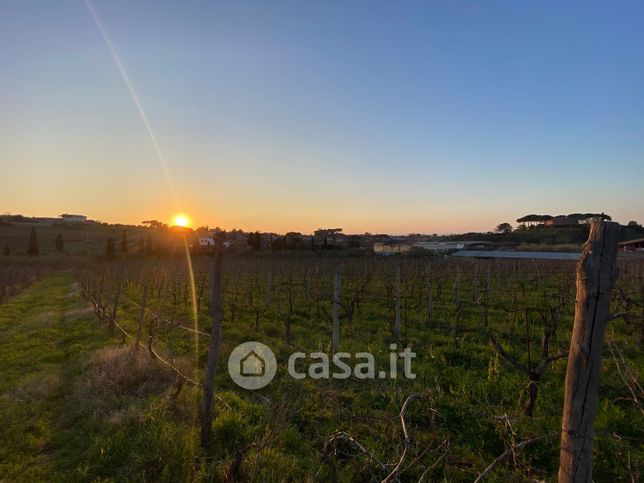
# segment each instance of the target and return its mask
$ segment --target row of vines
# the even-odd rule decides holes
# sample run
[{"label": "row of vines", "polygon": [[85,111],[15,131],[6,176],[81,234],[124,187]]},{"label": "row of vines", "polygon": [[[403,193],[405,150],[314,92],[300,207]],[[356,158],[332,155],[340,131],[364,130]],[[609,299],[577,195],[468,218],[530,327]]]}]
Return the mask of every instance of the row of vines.
[{"label": "row of vines", "polygon": [[[556,444],[561,411],[562,384],[575,304],[575,262],[495,260],[456,260],[448,257],[397,259],[362,257],[248,257],[225,258],[223,266],[223,304],[222,367],[233,346],[248,340],[259,340],[271,346],[281,364],[292,351],[370,351],[384,365],[392,343],[416,351],[416,380],[386,380],[351,386],[335,381],[297,383],[281,373],[263,394],[241,393],[220,370],[216,383],[220,413],[231,410],[226,397],[233,392],[260,404],[286,398],[293,408],[283,427],[293,428],[301,453],[298,461],[311,460],[322,463],[316,477],[379,479],[391,477],[435,478],[483,474],[483,462],[506,449],[503,472],[538,477],[556,472]],[[177,392],[186,384],[195,388],[202,384],[210,331],[210,274],[212,258],[195,256],[191,265],[180,259],[88,263],[76,269],[82,295],[91,302],[97,318],[114,334],[144,350],[177,375]],[[624,260],[612,299],[614,317],[609,330],[603,394],[607,416],[618,410],[619,430],[600,432],[598,449],[607,461],[598,465],[598,475],[615,473],[611,458],[623,459],[623,477],[631,477],[643,468],[636,442],[642,435],[641,424],[623,424],[640,418],[644,410],[638,369],[642,364],[641,348],[644,341],[644,263]],[[250,436],[240,446],[223,450],[224,474],[249,477],[250,452],[269,451],[272,442]],[[535,446],[519,456],[513,453],[522,438]],[[401,441],[398,415],[406,432]],[[411,394],[424,402],[411,404]]]}]

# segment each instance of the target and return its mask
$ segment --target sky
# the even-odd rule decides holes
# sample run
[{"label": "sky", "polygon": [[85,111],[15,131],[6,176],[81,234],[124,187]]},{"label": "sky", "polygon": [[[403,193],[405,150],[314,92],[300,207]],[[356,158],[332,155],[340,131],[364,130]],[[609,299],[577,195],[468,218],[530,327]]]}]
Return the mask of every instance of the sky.
[{"label": "sky", "polygon": [[169,222],[178,211],[189,215],[193,224],[278,232],[297,231],[309,233],[320,227],[343,227],[345,232],[442,233],[487,230],[530,213],[606,212],[622,223],[644,220],[644,3],[635,1],[324,1],[170,1],[92,0],[93,7],[131,83],[164,160],[167,175],[137,106],[87,4],[80,0],[3,0],[0,6],[0,211],[45,217],[73,211],[106,222],[138,223],[151,218]]}]

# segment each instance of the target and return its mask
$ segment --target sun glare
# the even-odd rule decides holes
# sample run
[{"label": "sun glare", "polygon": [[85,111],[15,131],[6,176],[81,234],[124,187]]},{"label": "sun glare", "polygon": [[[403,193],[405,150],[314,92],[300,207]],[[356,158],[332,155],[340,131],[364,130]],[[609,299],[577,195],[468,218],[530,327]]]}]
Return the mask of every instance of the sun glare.
[{"label": "sun glare", "polygon": [[190,225],[190,221],[188,217],[186,215],[180,214],[175,216],[174,221],[174,225],[183,227],[187,227]]}]

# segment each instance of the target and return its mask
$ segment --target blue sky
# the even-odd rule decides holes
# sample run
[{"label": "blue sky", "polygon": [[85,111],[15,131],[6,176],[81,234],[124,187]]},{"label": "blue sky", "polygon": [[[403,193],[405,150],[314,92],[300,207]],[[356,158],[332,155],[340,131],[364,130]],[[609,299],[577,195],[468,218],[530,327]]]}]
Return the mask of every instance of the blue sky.
[{"label": "blue sky", "polygon": [[106,221],[138,222],[148,218],[169,219],[177,210],[191,214],[194,223],[276,231],[297,230],[309,232],[319,226],[341,226],[351,232],[451,232],[488,229],[526,214],[604,211],[623,223],[633,219],[644,222],[644,5],[640,2],[348,2],[196,2],[93,0],[93,4],[125,66],[163,151],[175,194],[174,200],[144,125],[96,24],[83,1],[21,1],[4,1],[0,18],[0,107],[0,149],[4,174],[0,179],[0,210],[52,216],[64,211],[78,211]]}]

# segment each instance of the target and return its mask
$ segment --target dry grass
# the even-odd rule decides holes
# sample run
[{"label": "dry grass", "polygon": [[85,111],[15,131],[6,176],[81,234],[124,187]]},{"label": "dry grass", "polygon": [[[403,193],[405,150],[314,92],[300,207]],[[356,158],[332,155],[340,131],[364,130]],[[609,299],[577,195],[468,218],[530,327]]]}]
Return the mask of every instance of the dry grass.
[{"label": "dry grass", "polygon": [[96,393],[113,396],[123,396],[146,397],[153,394],[161,393],[174,383],[174,377],[149,356],[145,350],[134,351],[132,346],[126,345],[115,347],[108,347],[95,351],[91,358],[85,381],[87,388]]}]

